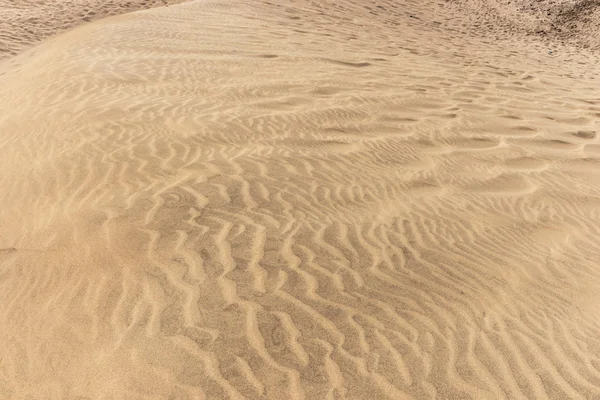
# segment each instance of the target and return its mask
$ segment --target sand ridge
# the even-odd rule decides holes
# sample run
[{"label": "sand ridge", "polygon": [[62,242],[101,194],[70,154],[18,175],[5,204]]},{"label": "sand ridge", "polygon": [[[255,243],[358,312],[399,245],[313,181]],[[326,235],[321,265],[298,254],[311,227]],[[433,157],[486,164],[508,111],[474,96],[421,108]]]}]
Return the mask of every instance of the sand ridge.
[{"label": "sand ridge", "polygon": [[99,1],[77,0],[0,0],[0,59],[11,57],[52,36],[84,23],[104,18],[111,15],[117,15],[129,12],[160,6],[166,6],[179,3],[184,0],[105,0]]},{"label": "sand ridge", "polygon": [[515,40],[506,45],[462,33],[464,19],[441,2],[427,1],[269,1],[207,0],[119,16],[77,27],[3,62],[0,71],[0,334],[0,399],[486,399],[519,398],[587,399],[600,397],[600,348],[598,315],[600,207],[598,118],[600,107],[595,84],[599,64],[566,50],[548,58],[544,46]]}]

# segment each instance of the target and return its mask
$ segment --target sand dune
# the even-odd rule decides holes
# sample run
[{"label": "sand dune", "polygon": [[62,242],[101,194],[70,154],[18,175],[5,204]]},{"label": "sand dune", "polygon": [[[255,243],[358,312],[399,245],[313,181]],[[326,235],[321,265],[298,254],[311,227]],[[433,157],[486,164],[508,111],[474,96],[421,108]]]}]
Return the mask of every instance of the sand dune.
[{"label": "sand dune", "polygon": [[180,3],[185,0],[48,0],[0,0],[0,59],[13,56],[38,43],[44,39],[78,25],[105,17],[154,7]]},{"label": "sand dune", "polygon": [[0,63],[0,351],[0,399],[600,399],[600,270],[600,162],[598,64],[594,55],[562,48],[550,57],[545,45],[516,36],[503,42],[468,34],[469,17],[444,1],[283,1],[204,0],[107,18],[61,34]]}]

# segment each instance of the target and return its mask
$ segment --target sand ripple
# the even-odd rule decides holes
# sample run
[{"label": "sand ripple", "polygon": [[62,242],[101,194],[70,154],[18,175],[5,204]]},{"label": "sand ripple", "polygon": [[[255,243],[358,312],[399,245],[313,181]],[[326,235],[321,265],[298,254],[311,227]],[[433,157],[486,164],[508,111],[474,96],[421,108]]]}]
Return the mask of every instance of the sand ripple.
[{"label": "sand ripple", "polygon": [[[573,79],[559,62],[541,67],[525,45],[505,48],[435,24],[434,2],[286,2],[209,0],[116,17],[83,26],[32,49],[0,65],[0,344],[0,399],[399,399],[600,398],[599,287],[600,191],[598,121],[600,105],[594,80]],[[584,67],[597,75],[599,62]]]}]

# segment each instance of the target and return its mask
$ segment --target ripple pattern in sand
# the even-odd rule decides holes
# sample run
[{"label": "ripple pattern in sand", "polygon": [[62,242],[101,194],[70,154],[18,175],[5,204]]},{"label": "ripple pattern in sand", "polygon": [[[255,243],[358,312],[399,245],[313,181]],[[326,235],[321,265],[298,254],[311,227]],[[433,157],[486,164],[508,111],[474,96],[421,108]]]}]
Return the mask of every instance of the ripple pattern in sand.
[{"label": "ripple pattern in sand", "polygon": [[[544,88],[526,63],[519,70],[507,60],[465,59],[442,51],[429,40],[441,32],[411,28],[414,19],[387,1],[383,9],[353,1],[288,4],[207,1],[119,17],[83,27],[43,45],[19,69],[8,70],[0,80],[0,170],[0,218],[0,342],[10,345],[0,347],[0,398],[179,399],[314,399],[600,398],[600,349],[597,298],[600,281],[598,157],[597,121],[591,117],[599,102],[556,104],[553,112],[534,106],[568,88],[587,94],[593,86],[568,80]],[[404,32],[402,56],[397,58],[387,46],[397,32]],[[406,5],[426,13],[420,1]]]}]

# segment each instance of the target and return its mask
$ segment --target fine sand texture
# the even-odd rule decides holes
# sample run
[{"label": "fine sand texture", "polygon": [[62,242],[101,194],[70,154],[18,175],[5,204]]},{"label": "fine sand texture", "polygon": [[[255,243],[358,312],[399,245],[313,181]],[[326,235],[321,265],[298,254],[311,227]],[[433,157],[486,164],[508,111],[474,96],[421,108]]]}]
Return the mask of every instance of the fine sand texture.
[{"label": "fine sand texture", "polygon": [[600,51],[600,0],[456,0],[452,1],[447,0],[448,7],[460,13],[464,29],[479,35],[491,35],[505,39],[519,35],[526,35],[553,48],[556,44],[567,44],[573,46]]},{"label": "fine sand texture", "polygon": [[0,60],[17,54],[48,37],[83,23],[103,18],[111,15],[115,15],[158,6],[166,6],[179,3],[184,0],[0,0]]},{"label": "fine sand texture", "polygon": [[263,399],[285,400],[356,399],[600,399],[600,79],[599,55],[556,40],[553,53],[535,37],[507,30],[503,39],[472,32],[471,19],[484,8],[430,0],[375,1],[349,0],[201,0],[101,19],[55,36],[0,63],[0,399],[96,400]]}]

